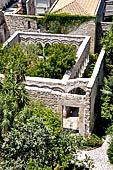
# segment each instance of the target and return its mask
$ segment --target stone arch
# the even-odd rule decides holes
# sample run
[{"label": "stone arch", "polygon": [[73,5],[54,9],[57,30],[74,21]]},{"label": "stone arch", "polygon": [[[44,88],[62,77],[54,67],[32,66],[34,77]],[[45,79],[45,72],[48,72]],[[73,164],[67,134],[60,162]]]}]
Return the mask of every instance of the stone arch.
[{"label": "stone arch", "polygon": [[44,48],[45,56],[48,56],[48,48],[52,45],[49,43],[50,42],[46,43]]},{"label": "stone arch", "polygon": [[43,56],[43,44],[40,42],[39,42],[36,44],[38,49],[40,49],[38,51],[38,55],[41,56]]},{"label": "stone arch", "polygon": [[80,95],[85,95],[86,93],[87,92],[83,89],[79,87],[71,89],[68,93]]}]

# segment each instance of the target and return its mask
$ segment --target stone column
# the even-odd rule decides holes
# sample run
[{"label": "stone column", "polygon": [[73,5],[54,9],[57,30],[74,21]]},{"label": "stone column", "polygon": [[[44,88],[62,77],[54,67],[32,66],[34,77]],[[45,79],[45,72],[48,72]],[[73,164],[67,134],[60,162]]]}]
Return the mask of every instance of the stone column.
[{"label": "stone column", "polygon": [[4,27],[2,26],[0,26],[0,43],[4,43],[5,41],[5,40]]},{"label": "stone column", "polygon": [[84,111],[84,107],[80,107],[79,110],[79,133],[84,136],[85,136],[85,120]]},{"label": "stone column", "polygon": [[67,117],[67,115],[66,106],[63,106],[63,117]]}]

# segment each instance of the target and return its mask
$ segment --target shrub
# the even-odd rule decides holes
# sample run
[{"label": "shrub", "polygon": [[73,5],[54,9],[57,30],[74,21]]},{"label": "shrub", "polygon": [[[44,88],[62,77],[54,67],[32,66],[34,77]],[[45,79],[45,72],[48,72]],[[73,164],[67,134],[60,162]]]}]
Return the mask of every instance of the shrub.
[{"label": "shrub", "polygon": [[90,60],[89,66],[88,77],[90,78],[91,77],[96,63],[98,56],[98,54],[90,54],[89,57],[89,62]]},{"label": "shrub", "polygon": [[1,83],[0,98],[0,137],[2,133],[6,133],[12,126],[13,128],[13,123],[16,117],[19,113],[19,112],[23,110],[26,105],[29,101],[27,93],[23,84],[22,83],[23,80],[25,80],[25,75],[27,62],[27,58],[28,57],[24,56],[22,49],[18,48],[20,46],[16,45],[12,47],[12,50],[8,47],[3,50],[0,50],[0,57],[1,61],[0,70],[2,66],[2,70],[5,76],[4,80],[1,80],[0,85]]},{"label": "shrub", "polygon": [[[30,44],[26,45],[22,43],[21,45],[21,42],[19,46],[19,44],[14,45],[11,49],[11,47],[7,47],[4,49],[0,51],[0,61],[1,61],[0,65],[0,69],[1,73],[6,73],[10,71],[11,74],[13,74],[21,79],[16,81],[20,81],[24,80],[25,76],[26,75],[36,77],[34,76],[39,77],[52,78],[61,79],[62,78],[66,71],[72,68],[73,64],[75,64],[76,56],[76,47],[72,45],[60,43],[58,44],[53,44],[48,46],[47,45],[43,51],[43,49],[40,43],[36,44]],[[41,59],[37,57],[41,55],[44,55],[42,59]],[[19,76],[19,74],[23,75],[23,77]],[[46,53],[46,57],[45,55]]]},{"label": "shrub", "polygon": [[112,138],[109,145],[107,152],[108,156],[109,159],[111,164],[113,164],[113,136]]},{"label": "shrub", "polygon": [[106,119],[107,120],[109,121],[107,122],[112,122],[113,116],[113,103],[112,105],[113,101],[113,76],[108,76],[108,78],[104,78],[104,85],[102,90],[101,91],[101,99],[102,103],[101,108],[101,114],[102,118]]},{"label": "shrub", "polygon": [[110,161],[110,163],[112,163],[113,165],[113,123],[107,130],[107,134],[110,135],[110,139],[109,146],[107,151],[108,157]]},{"label": "shrub", "polygon": [[84,139],[83,138],[82,136],[78,136],[77,139],[78,143],[78,147],[81,149],[90,149],[96,147],[98,147],[102,145],[102,141],[99,137],[94,134],[91,135]]},{"label": "shrub", "polygon": [[105,63],[106,68],[105,71],[106,69],[105,74],[107,75],[112,72],[113,68],[113,56],[112,58],[113,52],[113,27],[110,31],[106,32],[105,37],[102,38],[101,42],[106,52]]},{"label": "shrub", "polygon": [[[27,164],[29,164],[30,159],[36,160],[37,167],[42,168],[45,166],[50,167],[53,169],[57,167],[63,167],[65,168],[69,166],[71,162],[71,160],[74,160],[74,154],[77,154],[77,148],[75,140],[69,133],[65,132],[57,133],[57,137],[51,134],[51,130],[45,126],[42,119],[39,119],[35,117],[31,117],[33,118],[28,119],[26,123],[21,122],[23,123],[17,121],[14,128],[10,129],[12,130],[6,134],[3,135],[3,143],[1,147],[1,156],[2,160],[0,164],[0,167],[10,168],[14,168],[14,166],[17,170],[18,164],[20,162],[20,169],[26,169]],[[15,164],[15,160],[16,162],[17,164]]]},{"label": "shrub", "polygon": [[45,26],[49,29],[48,32],[55,33],[63,33],[65,34],[70,32],[68,31],[72,31],[72,28],[76,26],[77,27],[81,24],[85,22],[87,22],[93,19],[95,19],[95,17],[89,16],[80,16],[76,15],[64,14],[66,13],[62,14],[48,14],[50,13],[46,14],[44,17],[44,20],[42,20],[42,25],[47,25]]},{"label": "shrub", "polygon": [[44,56],[44,58],[40,60],[38,58],[33,61],[33,67],[29,67],[29,69],[27,71],[27,75],[32,76],[42,77],[49,78],[61,79],[67,70],[71,69],[73,65],[74,63],[75,65],[76,54],[75,49],[76,48],[71,45],[60,43],[58,44],[52,44],[52,45],[47,47],[45,50],[47,56]]}]

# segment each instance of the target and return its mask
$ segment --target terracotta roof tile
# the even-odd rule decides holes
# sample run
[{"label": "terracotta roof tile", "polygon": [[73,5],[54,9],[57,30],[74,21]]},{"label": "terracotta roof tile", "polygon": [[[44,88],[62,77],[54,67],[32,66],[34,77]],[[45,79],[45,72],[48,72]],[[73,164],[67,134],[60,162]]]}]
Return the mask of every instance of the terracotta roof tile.
[{"label": "terracotta roof tile", "polygon": [[98,6],[100,0],[59,0],[58,2],[51,12],[54,13],[68,13],[74,15],[91,15],[91,16],[95,15],[96,10]]}]

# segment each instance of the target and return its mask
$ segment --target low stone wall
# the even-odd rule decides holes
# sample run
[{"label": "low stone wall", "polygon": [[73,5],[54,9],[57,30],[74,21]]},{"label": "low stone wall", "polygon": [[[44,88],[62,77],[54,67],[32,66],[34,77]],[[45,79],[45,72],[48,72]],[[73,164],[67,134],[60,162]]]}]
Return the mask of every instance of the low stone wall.
[{"label": "low stone wall", "polygon": [[34,0],[27,0],[26,3],[27,15],[34,15],[35,13],[35,9]]},{"label": "low stone wall", "polygon": [[86,35],[91,37],[91,41],[90,50],[91,53],[94,53],[95,49],[95,45],[96,35],[96,27],[95,20],[91,20],[91,21],[86,22],[82,24],[77,28],[71,32],[70,33],[70,34],[79,35]]},{"label": "low stone wall", "polygon": [[101,28],[103,32],[109,31],[112,27],[113,26],[113,22],[101,22],[100,25],[101,23]]},{"label": "low stone wall", "polygon": [[13,15],[6,13],[5,14],[5,19],[6,25],[8,30],[7,30],[9,34],[9,37],[15,33],[17,31],[22,31],[35,32],[39,32],[38,28],[37,27],[37,22],[34,20],[28,17],[27,19],[27,15],[25,16],[20,15],[16,14],[11,14]]},{"label": "low stone wall", "polygon": [[90,108],[89,107],[90,113],[90,119],[86,124],[88,125],[89,123],[90,131],[94,130],[93,129],[95,120],[96,117],[94,116],[96,116],[94,112],[95,100],[96,97],[98,92],[98,87],[101,85],[103,85],[104,73],[104,63],[105,51],[102,49],[99,56],[94,69],[92,76],[89,82],[87,87],[88,89],[87,95],[89,96]]}]

